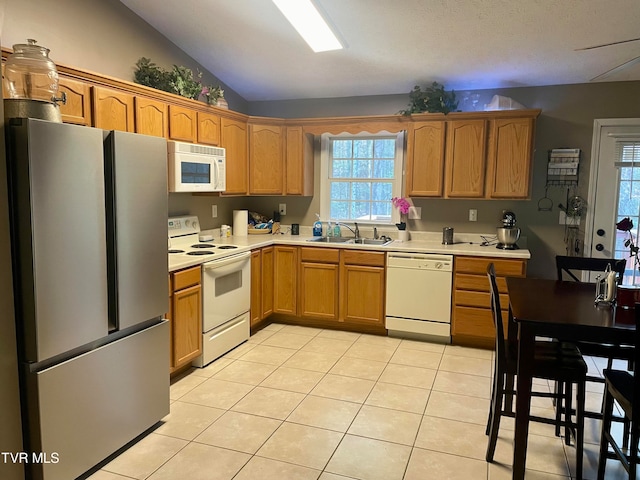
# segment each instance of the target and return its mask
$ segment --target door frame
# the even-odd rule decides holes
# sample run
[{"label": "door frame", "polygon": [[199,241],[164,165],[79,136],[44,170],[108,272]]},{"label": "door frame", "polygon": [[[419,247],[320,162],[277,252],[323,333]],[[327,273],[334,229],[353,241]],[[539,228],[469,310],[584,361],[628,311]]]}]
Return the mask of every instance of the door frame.
[{"label": "door frame", "polygon": [[593,135],[592,142],[590,169],[587,205],[588,206],[585,218],[584,247],[583,252],[589,256],[592,256],[592,241],[595,218],[596,188],[597,174],[600,161],[600,150],[602,129],[606,127],[625,126],[640,126],[640,118],[612,118],[610,119],[594,119]]}]

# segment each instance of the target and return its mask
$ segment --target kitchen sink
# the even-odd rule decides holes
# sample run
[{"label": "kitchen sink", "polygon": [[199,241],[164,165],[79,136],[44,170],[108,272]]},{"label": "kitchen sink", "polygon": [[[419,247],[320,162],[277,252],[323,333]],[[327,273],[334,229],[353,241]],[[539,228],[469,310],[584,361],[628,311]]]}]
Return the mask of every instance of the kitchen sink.
[{"label": "kitchen sink", "polygon": [[326,237],[322,236],[324,237],[315,237],[311,239],[307,240],[307,241],[311,242],[334,243],[354,243],[355,238],[345,237]]},{"label": "kitchen sink", "polygon": [[367,245],[384,246],[392,242],[394,240],[388,239],[378,239],[364,238],[360,238],[358,239],[354,239],[353,243],[358,244]]},{"label": "kitchen sink", "polygon": [[363,245],[380,246],[384,246],[392,242],[394,240],[388,239],[357,238],[349,237],[326,237],[315,237],[306,241],[312,242],[333,243],[354,244]]}]

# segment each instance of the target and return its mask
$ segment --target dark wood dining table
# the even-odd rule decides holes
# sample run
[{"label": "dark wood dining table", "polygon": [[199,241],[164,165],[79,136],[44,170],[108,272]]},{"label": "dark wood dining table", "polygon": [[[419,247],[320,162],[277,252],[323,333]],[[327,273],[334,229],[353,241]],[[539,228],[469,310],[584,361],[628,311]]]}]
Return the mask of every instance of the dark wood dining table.
[{"label": "dark wood dining table", "polygon": [[600,306],[594,304],[595,294],[595,284],[541,279],[508,277],[506,280],[511,312],[516,325],[519,347],[516,392],[516,411],[513,462],[513,479],[525,479],[525,469],[532,382],[532,367],[535,337],[540,336],[560,339],[567,341],[588,341],[608,344],[633,345],[633,336],[629,333],[635,329],[634,311],[613,306]]}]

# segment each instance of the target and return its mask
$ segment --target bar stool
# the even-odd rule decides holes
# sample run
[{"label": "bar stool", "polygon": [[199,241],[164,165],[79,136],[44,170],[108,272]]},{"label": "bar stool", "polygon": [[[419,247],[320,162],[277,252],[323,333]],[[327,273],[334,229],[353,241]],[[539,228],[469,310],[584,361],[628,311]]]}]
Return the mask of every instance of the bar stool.
[{"label": "bar stool", "polygon": [[[604,480],[606,462],[609,458],[619,460],[627,472],[630,480],[635,480],[637,467],[639,462],[638,451],[640,436],[640,379],[638,375],[624,371],[609,369],[605,369],[603,373],[606,387],[605,394],[597,479]],[[629,423],[630,433],[630,445],[626,452],[624,446],[620,447],[611,432],[613,416],[614,400],[619,405]],[[640,303],[635,304],[635,320],[636,328],[634,334],[634,364],[639,366],[640,356]],[[628,439],[628,435],[624,432],[623,445]],[[614,451],[609,452],[609,445]]]},{"label": "bar stool", "polygon": [[[564,386],[558,393],[540,392],[532,392],[532,396],[555,398],[560,406],[564,400],[565,421],[560,416],[561,409],[556,408],[556,418],[552,419],[530,415],[529,420],[555,425],[563,426],[568,429],[575,428],[576,436],[576,478],[582,479],[585,389],[587,366],[578,349],[573,346],[554,341],[536,341],[533,371],[533,377],[558,382]],[[492,463],[496,445],[501,416],[515,417],[508,400],[505,410],[503,407],[503,399],[516,393],[506,387],[513,384],[513,379],[517,373],[517,343],[505,339],[499,295],[494,265],[490,263],[487,268],[487,274],[490,286],[491,298],[491,306],[496,334],[496,347],[491,405],[486,430],[489,440],[486,453],[486,460]],[[577,385],[576,422],[572,423],[571,414],[572,383]],[[513,321],[509,313],[509,322]]]}]

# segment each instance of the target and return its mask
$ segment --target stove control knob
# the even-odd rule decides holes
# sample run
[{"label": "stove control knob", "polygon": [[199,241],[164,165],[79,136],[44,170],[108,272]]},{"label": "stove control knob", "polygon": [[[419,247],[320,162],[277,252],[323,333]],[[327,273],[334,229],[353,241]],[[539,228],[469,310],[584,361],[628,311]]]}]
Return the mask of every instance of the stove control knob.
[{"label": "stove control knob", "polygon": [[596,250],[600,252],[604,250],[604,246],[600,243],[595,246]]}]

